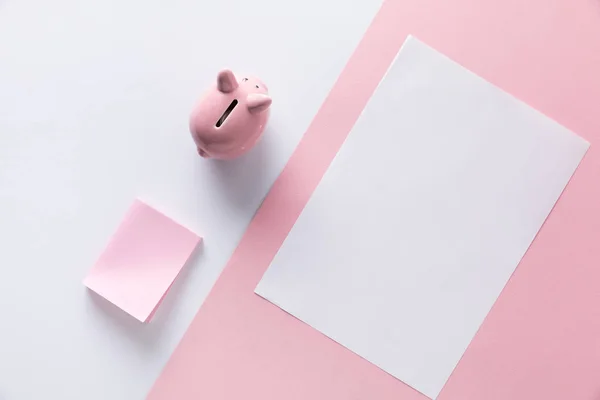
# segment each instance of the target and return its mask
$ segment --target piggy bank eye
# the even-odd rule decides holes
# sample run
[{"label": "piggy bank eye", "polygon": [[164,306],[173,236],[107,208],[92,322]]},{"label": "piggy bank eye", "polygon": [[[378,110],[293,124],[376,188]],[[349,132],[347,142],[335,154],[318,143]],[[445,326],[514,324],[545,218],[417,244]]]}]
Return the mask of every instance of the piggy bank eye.
[{"label": "piggy bank eye", "polygon": [[248,81],[248,78],[244,78],[243,77],[242,82],[244,82]]},{"label": "piggy bank eye", "polygon": [[255,85],[255,86],[258,90],[259,86],[259,85]]}]

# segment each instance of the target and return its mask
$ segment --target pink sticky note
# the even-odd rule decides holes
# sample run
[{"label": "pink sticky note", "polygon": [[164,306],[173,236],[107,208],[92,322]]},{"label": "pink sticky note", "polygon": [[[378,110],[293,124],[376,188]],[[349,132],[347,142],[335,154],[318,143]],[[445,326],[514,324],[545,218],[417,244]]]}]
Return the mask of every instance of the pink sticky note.
[{"label": "pink sticky note", "polygon": [[123,221],[96,263],[84,281],[84,285],[140,321],[148,322],[151,318],[177,276],[202,238],[141,201],[136,200],[127,213]]}]

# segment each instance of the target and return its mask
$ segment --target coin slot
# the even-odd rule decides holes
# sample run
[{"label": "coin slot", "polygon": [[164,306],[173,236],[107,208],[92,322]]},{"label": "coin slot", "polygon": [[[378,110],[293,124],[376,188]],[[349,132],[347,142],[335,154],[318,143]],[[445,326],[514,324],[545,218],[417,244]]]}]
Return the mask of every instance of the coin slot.
[{"label": "coin slot", "polygon": [[216,127],[221,127],[221,126],[225,121],[237,105],[239,100],[235,99],[234,99],[219,119],[216,123]]}]

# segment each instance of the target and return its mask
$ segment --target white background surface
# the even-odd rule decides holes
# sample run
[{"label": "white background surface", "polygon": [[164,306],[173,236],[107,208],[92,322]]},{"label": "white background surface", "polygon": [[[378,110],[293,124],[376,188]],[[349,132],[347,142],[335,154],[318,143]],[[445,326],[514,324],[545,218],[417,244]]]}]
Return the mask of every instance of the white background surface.
[{"label": "white background surface", "polygon": [[378,87],[256,289],[260,295],[432,399],[436,398],[557,200],[589,146],[587,142],[545,116],[473,74],[415,38],[407,39],[397,58]]},{"label": "white background surface", "polygon": [[[155,0],[0,0],[0,398],[4,400],[132,400],[143,399],[223,268],[261,200],[287,160],[380,6],[380,0],[354,2],[350,8],[346,0],[279,1]],[[145,326],[85,290],[81,283],[136,195],[205,237],[204,247],[184,271],[150,325]],[[198,97],[223,66],[258,75],[269,87],[274,100],[271,117],[264,139],[248,156],[231,163],[210,163],[198,158],[187,129],[188,115]]]}]

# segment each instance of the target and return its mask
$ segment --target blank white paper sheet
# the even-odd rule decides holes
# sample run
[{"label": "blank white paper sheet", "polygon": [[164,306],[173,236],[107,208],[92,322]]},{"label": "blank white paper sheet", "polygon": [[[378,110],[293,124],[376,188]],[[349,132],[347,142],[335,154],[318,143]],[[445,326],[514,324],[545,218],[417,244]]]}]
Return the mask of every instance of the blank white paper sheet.
[{"label": "blank white paper sheet", "polygon": [[588,148],[588,142],[414,38],[408,38],[257,287],[256,293],[430,398],[436,398],[553,207]]}]

